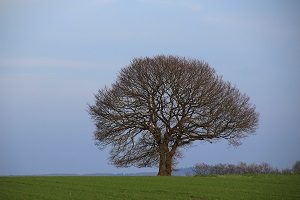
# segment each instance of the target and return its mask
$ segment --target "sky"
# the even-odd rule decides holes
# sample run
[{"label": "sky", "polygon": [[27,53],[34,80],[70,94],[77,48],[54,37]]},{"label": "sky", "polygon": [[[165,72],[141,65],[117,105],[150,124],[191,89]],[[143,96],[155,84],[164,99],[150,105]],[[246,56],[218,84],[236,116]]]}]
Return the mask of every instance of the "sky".
[{"label": "sky", "polygon": [[87,104],[94,104],[94,95],[100,89],[113,83],[116,79],[121,68],[128,66],[133,58],[164,54],[204,60],[210,64],[223,79],[232,83],[243,93],[248,95],[260,114],[259,127],[255,135],[242,140],[242,145],[236,148],[228,146],[226,140],[211,144],[199,142],[192,147],[183,151],[183,158],[179,160],[178,167],[190,167],[203,162],[208,164],[227,163],[235,164],[239,162],[254,163],[267,162],[274,167],[281,169],[291,167],[300,157],[300,58],[300,0],[246,0],[242,1],[228,0],[132,0],[125,1],[117,0],[0,0],[0,175],[26,175],[56,173],[115,173],[156,172],[157,168],[116,168],[108,163],[109,147],[102,152],[94,145],[93,134],[95,128],[87,112]]}]

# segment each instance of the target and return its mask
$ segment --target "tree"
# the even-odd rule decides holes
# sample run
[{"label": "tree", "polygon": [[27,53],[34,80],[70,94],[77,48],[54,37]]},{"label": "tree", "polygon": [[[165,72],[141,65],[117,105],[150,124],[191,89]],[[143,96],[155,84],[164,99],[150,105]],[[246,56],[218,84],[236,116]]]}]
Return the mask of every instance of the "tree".
[{"label": "tree", "polygon": [[[213,165],[208,165],[203,163],[197,164],[194,166],[193,171],[194,175],[198,175],[217,174],[221,175],[228,174],[278,174],[281,172],[276,168],[271,167],[268,163],[264,162],[260,164],[257,164],[253,163],[249,165],[243,162],[241,162],[236,165],[232,164],[221,164],[221,163]],[[281,173],[291,173],[292,169],[286,169]]]},{"label": "tree", "polygon": [[300,161],[296,161],[292,168],[293,173],[298,174],[300,174]]},{"label": "tree", "polygon": [[122,69],[115,83],[98,91],[95,95],[95,105],[89,105],[89,113],[97,128],[94,134],[96,144],[100,149],[111,145],[110,158],[111,163],[118,167],[127,167],[131,166],[142,167],[159,167],[158,176],[170,176],[176,159],[180,157],[180,149],[200,140],[212,142],[224,139],[233,145],[240,145],[240,139],[254,133],[257,129],[259,115],[255,110],[255,105],[251,104],[247,95],[241,94],[237,88],[228,82],[223,81],[208,64],[202,61],[180,57],[159,55],[154,57],[136,58],[131,61],[130,65]]}]

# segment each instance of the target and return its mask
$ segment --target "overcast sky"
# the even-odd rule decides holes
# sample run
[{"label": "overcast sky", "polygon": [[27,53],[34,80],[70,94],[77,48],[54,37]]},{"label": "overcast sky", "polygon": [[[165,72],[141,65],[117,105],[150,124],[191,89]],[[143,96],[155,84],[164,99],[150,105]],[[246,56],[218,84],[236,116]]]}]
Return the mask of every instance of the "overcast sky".
[{"label": "overcast sky", "polygon": [[99,89],[114,82],[121,68],[129,64],[132,58],[165,54],[200,59],[209,63],[223,79],[235,84],[241,91],[249,96],[260,114],[259,128],[256,135],[246,138],[238,148],[229,147],[226,141],[213,144],[199,143],[194,147],[183,151],[183,156],[177,167],[189,167],[201,162],[209,164],[246,162],[251,163],[267,162],[280,169],[290,167],[300,158],[300,30],[300,0],[247,0],[243,1],[217,0],[87,0],[0,0],[0,175],[24,175],[54,173],[75,173],[126,172],[157,171],[157,169],[140,169],[134,168],[118,169],[108,164],[109,150],[101,151],[94,145],[93,136],[94,126],[87,113],[87,104],[95,102],[93,94]]}]

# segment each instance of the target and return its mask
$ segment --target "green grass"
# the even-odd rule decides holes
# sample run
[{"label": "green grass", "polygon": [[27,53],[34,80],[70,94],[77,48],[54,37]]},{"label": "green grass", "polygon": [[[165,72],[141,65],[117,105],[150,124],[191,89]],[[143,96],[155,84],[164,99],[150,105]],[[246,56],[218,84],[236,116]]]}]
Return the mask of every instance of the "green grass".
[{"label": "green grass", "polygon": [[300,199],[300,175],[226,175],[222,176],[209,176],[187,177],[83,177],[79,176],[75,177],[41,177],[37,176],[25,177],[0,177],[0,199],[60,199],[111,199],[115,200],[120,199],[211,199]]}]

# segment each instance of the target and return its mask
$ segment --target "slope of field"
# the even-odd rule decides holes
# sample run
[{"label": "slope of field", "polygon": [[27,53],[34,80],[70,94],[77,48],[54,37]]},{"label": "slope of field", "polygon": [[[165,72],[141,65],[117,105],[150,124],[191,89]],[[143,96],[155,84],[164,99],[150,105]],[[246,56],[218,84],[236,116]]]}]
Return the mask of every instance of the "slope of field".
[{"label": "slope of field", "polygon": [[0,199],[99,199],[111,199],[115,200],[120,199],[300,199],[300,175],[226,175],[222,176],[209,176],[187,177],[86,177],[82,176],[70,177],[0,177]]}]

